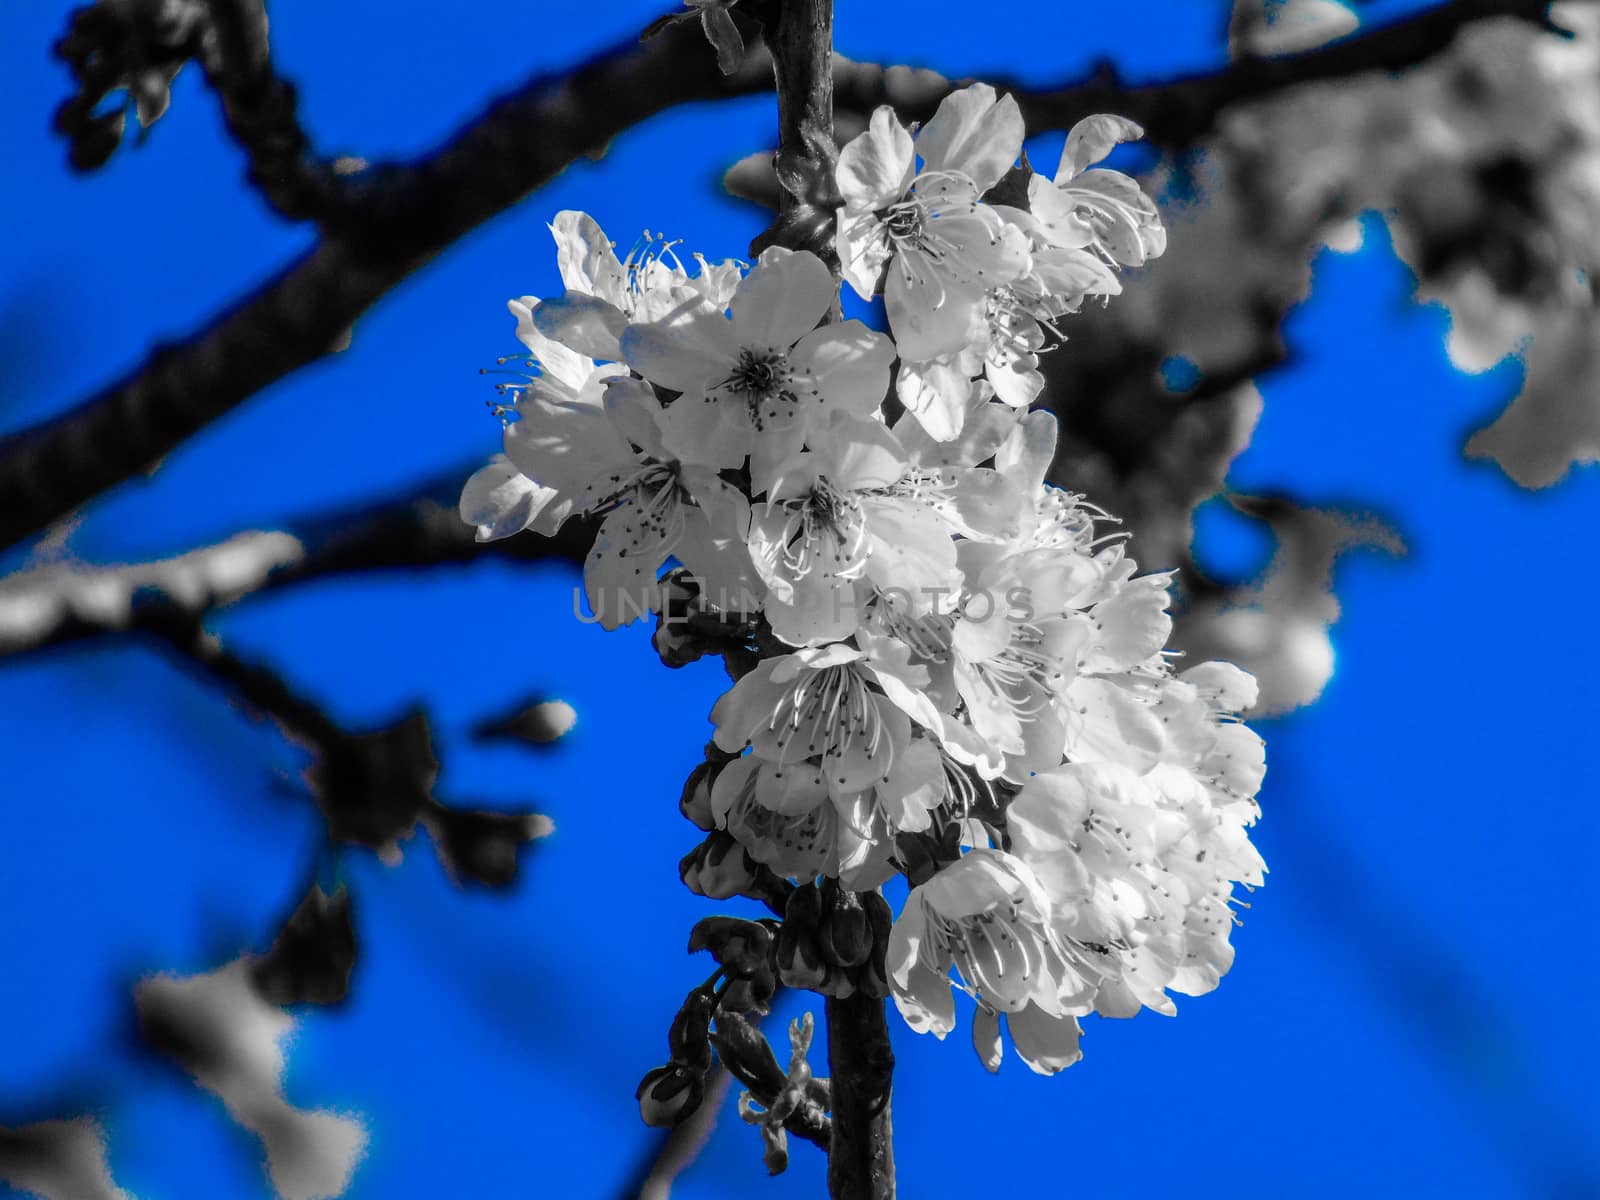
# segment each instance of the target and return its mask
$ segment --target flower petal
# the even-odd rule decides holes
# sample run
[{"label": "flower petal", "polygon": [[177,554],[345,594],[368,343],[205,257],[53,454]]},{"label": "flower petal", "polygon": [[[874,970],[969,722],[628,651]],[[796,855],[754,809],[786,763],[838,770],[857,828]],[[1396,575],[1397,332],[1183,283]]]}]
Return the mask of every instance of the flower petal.
[{"label": "flower petal", "polygon": [[913,140],[890,106],[884,105],[874,111],[867,130],[850,141],[840,152],[837,168],[837,180],[848,212],[869,212],[885,208],[901,199],[915,175]]},{"label": "flower petal", "polygon": [[1078,1062],[1083,1057],[1080,1045],[1081,1029],[1075,1017],[1069,1015],[1053,1016],[1031,1004],[1023,1010],[1007,1014],[1006,1023],[1019,1055],[1034,1072],[1043,1075],[1052,1075]]},{"label": "flower petal", "polygon": [[885,290],[885,301],[889,324],[903,360],[928,362],[960,350],[969,342],[972,324],[982,300],[982,293],[938,270],[924,254],[901,252],[890,262]]},{"label": "flower petal", "polygon": [[1143,128],[1129,119],[1111,114],[1095,114],[1078,121],[1069,132],[1055,178],[1058,183],[1074,178],[1087,167],[1102,160],[1119,143],[1137,140],[1144,136]]},{"label": "flower petal", "polygon": [[883,400],[888,388],[890,367],[896,352],[893,342],[887,337],[870,329],[860,321],[852,320],[822,326],[804,336],[789,355],[790,368],[812,376],[822,404],[862,415],[872,413]]},{"label": "flower petal", "polygon": [[[459,503],[459,512],[464,522],[477,527],[476,540],[482,542],[500,539],[522,531],[532,525],[559,495],[554,489],[542,486],[527,477],[502,455],[496,455],[488,464],[473,474],[464,486]],[[568,503],[561,514],[563,518],[571,511]]]},{"label": "flower petal", "polygon": [[762,253],[756,266],[735,291],[730,308],[734,333],[739,346],[787,353],[803,336],[815,329],[837,300],[837,286],[830,271],[814,254],[772,247]]},{"label": "flower petal", "polygon": [[564,296],[545,301],[533,313],[534,325],[546,337],[590,358],[611,361],[622,360],[620,338],[627,325],[627,316],[608,300],[578,292],[569,292]]},{"label": "flower petal", "polygon": [[920,130],[914,146],[930,171],[955,171],[969,176],[980,193],[988,190],[1011,168],[1020,154],[1025,131],[1023,119],[1015,99],[1009,95],[998,99],[992,86],[978,83],[947,95],[930,121]]},{"label": "flower petal", "polygon": [[575,210],[564,210],[556,215],[549,227],[558,247],[558,267],[565,287],[571,291],[586,293],[617,304],[627,289],[626,274],[601,228],[587,213]]}]

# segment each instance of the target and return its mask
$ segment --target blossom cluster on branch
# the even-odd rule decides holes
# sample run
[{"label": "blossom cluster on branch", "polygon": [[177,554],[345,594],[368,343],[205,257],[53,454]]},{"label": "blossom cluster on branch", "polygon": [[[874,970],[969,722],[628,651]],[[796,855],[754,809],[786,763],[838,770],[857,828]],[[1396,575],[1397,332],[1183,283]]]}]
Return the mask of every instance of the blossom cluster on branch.
[{"label": "blossom cluster on branch", "polygon": [[[1176,670],[1167,651],[1169,575],[1139,575],[1111,518],[1083,497],[1044,483],[1057,443],[1055,416],[1029,409],[1044,387],[1038,363],[1085,300],[1119,292],[1118,270],[1160,255],[1166,239],[1154,205],[1131,178],[1095,163],[1141,130],[1116,116],[1091,116],[1072,129],[1053,178],[1019,163],[1024,132],[1016,102],[979,83],[949,96],[926,126],[911,131],[885,106],[839,155],[837,243],[845,281],[865,299],[883,293],[888,333],[840,317],[839,282],[817,255],[773,246],[754,263],[679,259],[671,242],[648,234],[622,259],[588,215],[564,211],[552,223],[565,295],[512,300],[526,375],[503,389],[504,452],[466,483],[460,511],[485,540],[528,530],[548,534],[579,513],[601,522],[583,574],[589,607],[608,629],[657,611],[664,658],[717,622],[749,653],[727,659],[736,683],[715,705],[713,757],[686,794],[685,812],[740,853],[685,874],[692,887],[725,897],[749,887],[708,876],[747,869],[866,894],[902,873],[913,886],[893,929],[870,952],[908,1023],[943,1037],[956,1024],[951,982],[975,1000],[974,1041],[991,1070],[999,1064],[1001,1014],[1024,1062],[1048,1074],[1078,1059],[1079,1015],[1173,1011],[1167,992],[1207,992],[1231,964],[1232,884],[1258,885],[1265,868],[1246,836],[1264,768],[1261,740],[1236,719],[1255,694],[1250,676],[1222,662]],[[775,951],[782,981],[845,995],[873,973],[819,973],[805,954]]]}]

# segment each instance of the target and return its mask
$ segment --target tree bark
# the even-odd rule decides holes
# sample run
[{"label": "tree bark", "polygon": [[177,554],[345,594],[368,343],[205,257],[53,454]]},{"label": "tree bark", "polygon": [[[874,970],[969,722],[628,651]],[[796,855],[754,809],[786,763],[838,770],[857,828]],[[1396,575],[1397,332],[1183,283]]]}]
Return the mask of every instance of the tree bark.
[{"label": "tree bark", "polygon": [[894,1057],[889,1043],[884,1001],[859,992],[845,999],[828,999],[826,1006],[832,1099],[833,1132],[830,1144],[828,1182],[832,1200],[891,1200],[895,1195],[895,1168],[892,1143],[891,1094]]}]

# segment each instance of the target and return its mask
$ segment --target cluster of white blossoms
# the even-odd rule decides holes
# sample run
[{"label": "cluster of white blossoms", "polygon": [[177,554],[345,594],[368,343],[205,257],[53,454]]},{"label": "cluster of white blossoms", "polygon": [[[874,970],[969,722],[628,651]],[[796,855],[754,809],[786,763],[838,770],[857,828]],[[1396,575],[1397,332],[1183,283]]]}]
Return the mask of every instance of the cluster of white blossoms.
[{"label": "cluster of white blossoms", "polygon": [[[1231,964],[1232,883],[1259,884],[1265,868],[1246,837],[1264,767],[1261,741],[1235,718],[1255,696],[1250,677],[1221,662],[1175,671],[1169,659],[1168,575],[1141,575],[1098,508],[1044,482],[1055,453],[1055,417],[1028,409],[1043,387],[1038,361],[1085,298],[1118,292],[1117,268],[1160,254],[1166,241],[1153,203],[1128,176],[1093,165],[1139,128],[1117,117],[1093,116],[1072,129],[1054,179],[1017,169],[1024,129],[1015,101],[977,84],[951,95],[917,133],[884,107],[839,157],[837,243],[845,280],[865,298],[883,291],[890,335],[838,317],[838,282],[815,254],[769,248],[750,269],[734,261],[685,267],[666,242],[647,237],[622,261],[590,217],[566,211],[553,223],[565,296],[511,302],[533,369],[504,406],[504,453],[466,484],[461,513],[487,539],[530,528],[547,534],[578,513],[601,521],[584,573],[589,606],[608,629],[662,608],[662,570],[673,559],[693,578],[702,609],[757,625],[766,653],[714,706],[715,743],[731,756],[710,785],[710,816],[760,864],[802,883],[827,875],[860,892],[905,872],[914,885],[889,938],[886,967],[899,1009],[914,1028],[944,1036],[955,1024],[954,986],[975,1000],[974,1037],[986,1065],[999,1065],[1001,1013],[1025,1062],[1046,1074],[1078,1059],[1079,1015],[1173,1010],[1167,993],[1209,991]],[[910,844],[945,848],[913,870]]]}]

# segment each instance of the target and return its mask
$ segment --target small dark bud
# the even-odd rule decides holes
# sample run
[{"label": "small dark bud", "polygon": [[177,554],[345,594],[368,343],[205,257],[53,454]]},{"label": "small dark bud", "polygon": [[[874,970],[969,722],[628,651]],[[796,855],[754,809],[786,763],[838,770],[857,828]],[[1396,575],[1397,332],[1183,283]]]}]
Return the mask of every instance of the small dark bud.
[{"label": "small dark bud", "polygon": [[840,891],[818,928],[818,945],[824,960],[834,966],[846,968],[855,967],[866,960],[872,949],[872,938],[866,914],[855,894],[847,891]]},{"label": "small dark bud", "polygon": [[767,926],[759,922],[724,916],[714,916],[701,919],[693,928],[687,947],[690,953],[708,950],[719,964],[735,977],[748,977],[767,966],[772,945],[772,934]]},{"label": "small dark bud", "polygon": [[529,841],[546,835],[553,830],[553,823],[543,815],[476,810],[458,810],[440,806],[430,817],[428,824],[434,834],[441,859],[456,882],[470,881],[494,888],[503,888],[515,882],[519,866],[519,850]]},{"label": "small dark bud", "polygon": [[756,1093],[769,1096],[777,1095],[786,1084],[786,1075],[765,1035],[751,1023],[736,1015],[727,1014],[719,1016],[713,1038],[718,1055],[732,1076]]},{"label": "small dark bud", "polygon": [[740,1014],[751,1012],[765,1013],[776,991],[777,980],[771,966],[765,966],[746,977],[733,980],[724,988],[718,1006],[723,1012]]},{"label": "small dark bud", "polygon": [[342,887],[330,894],[314,883],[285,923],[267,953],[253,964],[253,978],[257,991],[267,1002],[282,1006],[302,1003],[335,1004],[346,998],[357,952],[350,897]]},{"label": "small dark bud", "polygon": [[711,1014],[716,1004],[715,996],[698,988],[688,998],[675,1016],[668,1035],[669,1056],[673,1064],[703,1073],[709,1070],[711,1065],[711,1051],[709,1039]]},{"label": "small dark bud", "polygon": [[680,878],[691,891],[708,898],[721,900],[742,894],[754,885],[756,866],[736,840],[723,830],[710,833],[704,841],[681,860],[679,866]]},{"label": "small dark bud", "polygon": [[562,700],[544,700],[531,703],[523,703],[511,712],[480,721],[472,730],[473,736],[482,741],[501,740],[515,741],[532,746],[547,746],[564,737],[576,725],[577,715],[571,705]]},{"label": "small dark bud", "polygon": [[711,807],[711,790],[716,778],[716,769],[711,762],[702,762],[690,775],[684,785],[680,798],[680,811],[689,820],[702,830],[709,832],[714,829]]},{"label": "small dark bud", "polygon": [[856,983],[865,995],[877,999],[887,997],[890,991],[886,968],[886,954],[893,922],[893,914],[888,903],[881,895],[874,892],[861,895],[861,901],[868,925],[872,944],[871,951],[856,973]]},{"label": "small dark bud", "polygon": [[642,1118],[645,1124],[655,1127],[672,1127],[697,1110],[704,1096],[705,1084],[703,1073],[675,1064],[669,1064],[654,1069],[646,1074],[636,1092]]},{"label": "small dark bud", "polygon": [[802,930],[809,935],[814,934],[821,920],[823,908],[822,894],[815,886],[803,885],[794,889],[788,897],[785,906],[784,919],[785,925],[794,924],[798,931]]},{"label": "small dark bud", "polygon": [[792,922],[786,919],[779,931],[776,942],[776,963],[780,979],[788,987],[819,990],[828,978],[829,967],[822,959],[815,941],[813,929],[802,922]]},{"label": "small dark bud", "polygon": [[125,126],[125,112],[119,109],[101,116],[87,119],[73,131],[69,151],[69,162],[74,171],[87,172],[103,166],[115,152],[121,143]]}]

